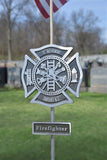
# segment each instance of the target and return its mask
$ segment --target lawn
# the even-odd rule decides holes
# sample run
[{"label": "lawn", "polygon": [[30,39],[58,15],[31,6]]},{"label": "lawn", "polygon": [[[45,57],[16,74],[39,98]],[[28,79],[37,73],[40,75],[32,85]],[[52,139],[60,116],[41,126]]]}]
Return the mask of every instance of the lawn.
[{"label": "lawn", "polygon": [[[80,98],[77,98],[72,95],[69,95],[73,98],[74,102],[73,104],[66,104],[55,108],[55,122],[71,122],[72,126],[72,136],[55,136],[55,160],[107,160],[107,94],[90,93],[86,92],[84,93],[80,93]],[[35,121],[50,121],[50,108],[37,104],[30,104],[31,97],[24,99],[24,90],[6,89],[1,89],[0,92],[0,160],[51,160],[50,151],[50,136],[32,135],[32,122]]]}]

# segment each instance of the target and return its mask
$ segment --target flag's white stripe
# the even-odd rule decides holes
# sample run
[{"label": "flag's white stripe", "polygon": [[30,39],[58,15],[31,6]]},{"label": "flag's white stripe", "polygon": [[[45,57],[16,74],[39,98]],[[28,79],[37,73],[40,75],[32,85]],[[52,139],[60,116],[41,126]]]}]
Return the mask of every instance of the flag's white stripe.
[{"label": "flag's white stripe", "polygon": [[50,14],[50,8],[47,2],[45,1],[47,0],[40,0],[40,2],[43,7],[48,14],[49,16]]},{"label": "flag's white stripe", "polygon": [[62,7],[64,5],[58,0],[53,0],[53,1],[57,7],[58,8]]}]

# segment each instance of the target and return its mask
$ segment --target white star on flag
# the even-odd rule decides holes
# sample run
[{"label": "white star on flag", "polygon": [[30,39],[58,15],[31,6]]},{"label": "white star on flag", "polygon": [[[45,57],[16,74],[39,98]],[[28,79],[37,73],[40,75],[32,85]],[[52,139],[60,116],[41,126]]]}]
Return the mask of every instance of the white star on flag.
[{"label": "white star on flag", "polygon": [[[35,0],[35,2],[38,8],[42,14],[45,18],[49,18],[50,16],[50,0]],[[54,12],[59,11],[57,10],[63,6],[63,5],[69,1],[70,0],[53,0],[53,12],[56,13]]]}]

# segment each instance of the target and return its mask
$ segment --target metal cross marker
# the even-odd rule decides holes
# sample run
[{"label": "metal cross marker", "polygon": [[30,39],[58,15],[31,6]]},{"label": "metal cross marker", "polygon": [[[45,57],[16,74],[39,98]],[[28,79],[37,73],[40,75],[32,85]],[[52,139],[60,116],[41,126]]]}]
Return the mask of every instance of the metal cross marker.
[{"label": "metal cross marker", "polygon": [[33,55],[34,55],[34,59],[30,58],[29,56],[25,55],[25,61],[24,66],[22,72],[22,81],[25,91],[25,97],[27,97],[31,95],[35,90],[38,90],[38,92],[35,96],[31,101],[31,103],[38,103],[46,106],[51,107],[51,122],[33,122],[32,128],[33,132],[33,134],[46,134],[51,135],[51,160],[55,160],[55,146],[54,135],[71,135],[71,123],[66,123],[68,122],[62,123],[60,122],[56,123],[54,121],[54,107],[67,103],[73,103],[73,101],[70,96],[66,93],[66,90],[68,90],[77,97],[79,97],[79,90],[83,75],[81,67],[79,61],[79,53],[77,53],[70,58],[69,55],[71,52],[73,48],[71,47],[64,47],[56,45],[47,45],[37,49],[32,49],[30,50]]},{"label": "metal cross marker", "polygon": [[66,92],[66,90],[68,90],[77,97],[79,97],[79,90],[82,79],[82,70],[79,61],[79,53],[77,53],[70,58],[67,58],[71,52],[72,51],[72,47],[63,47],[56,45],[47,45],[38,49],[32,49],[30,50],[37,60],[32,60],[29,56],[25,55],[25,61],[24,66],[22,72],[22,81],[25,91],[25,97],[27,97],[31,95],[35,90],[39,90],[35,97],[31,100],[31,103],[37,103],[50,107],[55,107],[61,105],[65,103],[73,103],[73,101]]}]

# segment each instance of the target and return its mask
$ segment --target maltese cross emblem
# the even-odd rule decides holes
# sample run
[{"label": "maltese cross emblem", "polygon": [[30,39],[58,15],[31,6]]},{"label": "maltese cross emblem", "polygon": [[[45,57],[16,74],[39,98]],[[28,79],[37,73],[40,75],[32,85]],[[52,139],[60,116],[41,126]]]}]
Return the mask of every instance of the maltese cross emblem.
[{"label": "maltese cross emblem", "polygon": [[22,81],[25,91],[25,97],[31,96],[30,95],[36,90],[38,91],[35,96],[31,101],[31,103],[38,103],[49,107],[53,107],[61,105],[67,103],[73,103],[73,101],[70,96],[66,93],[66,90],[70,91],[73,94],[77,97],[79,97],[79,90],[83,75],[81,67],[79,61],[79,53],[75,53],[70,59],[69,55],[73,48],[71,47],[64,47],[56,45],[47,45],[37,49],[30,49],[31,53],[34,55],[34,59],[30,58],[29,56],[25,55],[25,61],[24,66],[22,72]]}]

